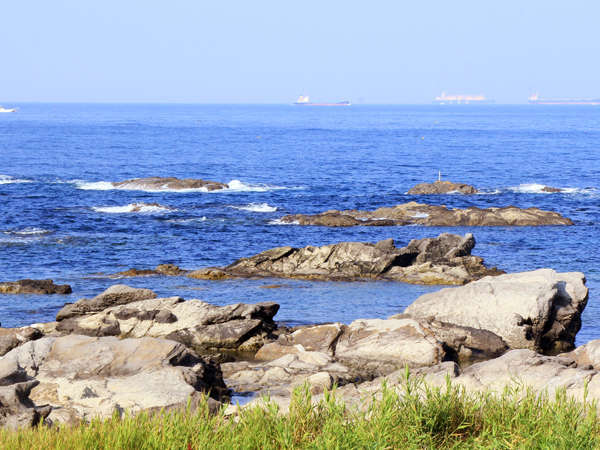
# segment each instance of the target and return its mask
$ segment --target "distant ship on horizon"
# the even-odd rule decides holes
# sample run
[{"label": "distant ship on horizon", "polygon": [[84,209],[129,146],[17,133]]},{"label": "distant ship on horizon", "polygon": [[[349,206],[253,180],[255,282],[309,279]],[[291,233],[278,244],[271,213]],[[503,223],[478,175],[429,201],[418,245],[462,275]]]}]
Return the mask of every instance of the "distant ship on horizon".
[{"label": "distant ship on horizon", "polygon": [[528,101],[530,104],[549,105],[596,105],[596,106],[600,105],[600,98],[544,98],[540,97],[538,93],[536,93],[528,97]]},{"label": "distant ship on horizon", "polygon": [[485,104],[494,103],[494,101],[487,98],[483,95],[447,95],[444,91],[439,96],[435,97],[434,102],[441,105],[448,104],[455,104],[453,105],[463,104],[465,105],[473,103],[478,104]]},{"label": "distant ship on horizon", "polygon": [[300,95],[297,100],[293,103],[294,105],[311,106],[350,106],[351,102],[347,100],[332,103],[328,102],[319,103],[311,102],[309,96]]}]

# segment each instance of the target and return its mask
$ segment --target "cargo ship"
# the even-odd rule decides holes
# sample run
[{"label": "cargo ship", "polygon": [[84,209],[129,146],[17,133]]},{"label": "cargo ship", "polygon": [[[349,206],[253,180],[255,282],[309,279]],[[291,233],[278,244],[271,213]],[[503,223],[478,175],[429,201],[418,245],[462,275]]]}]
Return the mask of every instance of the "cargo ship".
[{"label": "cargo ship", "polygon": [[351,102],[347,100],[333,103],[324,102],[326,103],[319,103],[311,102],[309,96],[304,96],[302,95],[298,97],[298,99],[292,104],[296,105],[311,106],[350,106]]},{"label": "cargo ship", "polygon": [[527,98],[530,104],[551,105],[596,105],[596,106],[600,105],[600,98],[542,98],[536,93]]},{"label": "cargo ship", "polygon": [[435,97],[434,102],[441,105],[448,104],[452,105],[463,104],[487,104],[492,103],[495,101],[486,98],[484,95],[448,95],[443,91],[440,96]]}]

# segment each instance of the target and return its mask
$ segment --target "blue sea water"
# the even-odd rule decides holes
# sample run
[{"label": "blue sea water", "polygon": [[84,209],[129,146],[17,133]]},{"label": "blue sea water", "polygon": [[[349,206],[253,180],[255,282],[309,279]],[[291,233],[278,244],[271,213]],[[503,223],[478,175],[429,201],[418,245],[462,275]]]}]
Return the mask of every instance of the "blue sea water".
[{"label": "blue sea water", "polygon": [[[584,271],[591,292],[577,344],[600,337],[600,238],[600,109],[592,107],[497,106],[358,106],[331,108],[290,106],[62,104],[22,104],[17,114],[0,114],[0,280],[47,278],[74,286],[70,296],[0,295],[0,323],[6,327],[51,320],[64,302],[95,295],[116,282],[106,275],[129,268],[152,268],[161,263],[173,263],[189,269],[225,264],[278,245],[320,245],[344,241],[375,241],[392,237],[400,247],[413,238],[433,237],[443,232],[474,233],[477,243],[473,253],[484,257],[487,264],[512,272],[548,267],[561,271]],[[276,319],[293,324],[351,320],[364,317],[385,317],[399,312],[423,293],[441,288],[390,282],[316,282],[285,280],[233,280],[216,282],[159,276],[118,280],[134,286],[151,288],[161,295],[197,298],[220,305],[236,302],[276,301],[282,305]],[[575,220],[573,227],[380,227],[324,228],[277,224],[277,219],[286,213],[316,213],[327,209],[376,208],[414,200],[453,207],[534,206],[559,212]],[[232,182],[225,192],[151,192],[108,189],[108,182],[148,176],[175,176]],[[412,196],[405,193],[416,183],[435,180],[440,169],[445,179],[473,184],[484,192],[478,195]],[[137,202],[158,203],[171,209],[127,212]],[[562,194],[541,193],[542,184],[568,189]],[[282,284],[280,289],[262,289],[268,284]]]}]

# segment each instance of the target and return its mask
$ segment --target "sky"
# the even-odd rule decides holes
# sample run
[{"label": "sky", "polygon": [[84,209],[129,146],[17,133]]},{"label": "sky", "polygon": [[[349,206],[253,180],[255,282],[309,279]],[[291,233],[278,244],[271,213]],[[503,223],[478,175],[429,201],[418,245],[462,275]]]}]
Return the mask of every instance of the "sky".
[{"label": "sky", "polygon": [[1,0],[0,21],[2,27],[0,85],[0,104],[7,106],[12,102],[172,102],[195,103],[289,103],[303,93],[316,101],[350,100],[355,103],[396,104],[430,103],[439,93],[482,94],[501,103],[523,103],[534,91],[545,97],[568,96],[600,97],[600,2],[596,0],[534,0],[472,1],[454,0],[387,1],[319,0],[237,1],[227,0]]}]

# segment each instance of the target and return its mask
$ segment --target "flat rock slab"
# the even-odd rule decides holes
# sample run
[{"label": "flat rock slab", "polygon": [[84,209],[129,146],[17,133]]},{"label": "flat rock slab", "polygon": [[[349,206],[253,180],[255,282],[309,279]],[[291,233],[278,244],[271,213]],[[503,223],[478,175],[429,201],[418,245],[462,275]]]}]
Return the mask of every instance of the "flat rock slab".
[{"label": "flat rock slab", "polygon": [[588,290],[585,285],[585,276],[581,273],[558,273],[550,269],[541,269],[536,271],[487,277],[457,288],[448,288],[421,296],[406,309],[405,313],[416,318],[426,318],[431,317],[444,322],[490,331],[499,336],[513,349],[524,348],[550,354],[571,350],[574,346],[575,336],[581,326],[581,314],[587,302]]},{"label": "flat rock slab", "polygon": [[13,362],[24,369],[28,376],[38,380],[29,397],[37,404],[50,404],[53,408],[49,418],[54,421],[71,423],[96,417],[108,418],[116,411],[120,413],[127,411],[133,413],[145,410],[153,411],[163,408],[185,407],[188,401],[196,402],[204,392],[218,399],[227,392],[218,366],[198,356],[184,346],[174,341],[146,337],[138,339],[119,339],[115,337],[96,338],[77,335],[60,337],[47,337],[27,343],[13,350],[0,359],[0,364]]},{"label": "flat rock slab", "polygon": [[18,281],[6,282],[0,282],[0,294],[66,294],[72,293],[71,285],[57,285],[50,279],[41,280],[23,279]]},{"label": "flat rock slab", "polygon": [[112,185],[116,188],[132,190],[176,190],[201,189],[211,191],[229,188],[227,184],[199,179],[181,179],[174,177],[148,177],[146,178],[139,178],[127,180],[119,182],[113,182]]},{"label": "flat rock slab", "polygon": [[218,280],[240,277],[281,277],[320,280],[357,280],[382,279],[425,284],[460,284],[489,275],[504,273],[498,269],[485,267],[482,259],[470,254],[475,244],[475,238],[470,234],[461,236],[445,233],[437,237],[411,241],[406,247],[397,248],[391,238],[377,243],[346,242],[318,247],[309,246],[304,248],[284,247],[277,247],[247,258],[242,258],[225,267],[213,267],[193,271],[188,276],[199,279]]},{"label": "flat rock slab", "polygon": [[349,210],[342,211],[336,210],[331,210],[318,214],[310,215],[302,214],[288,215],[281,218],[284,223],[294,223],[300,225],[313,225],[339,227],[356,226],[395,226],[410,225],[433,226],[522,226],[573,225],[572,221],[556,212],[546,211],[534,207],[525,209],[512,206],[487,208],[483,209],[475,207],[471,207],[463,209],[450,209],[444,206],[437,206],[410,202],[392,207],[384,207],[371,211]]},{"label": "flat rock slab", "polygon": [[470,185],[462,183],[456,183],[448,181],[436,181],[432,183],[420,183],[411,188],[407,193],[412,195],[433,194],[446,194],[450,193],[471,194],[475,194],[479,191],[474,187]]}]

